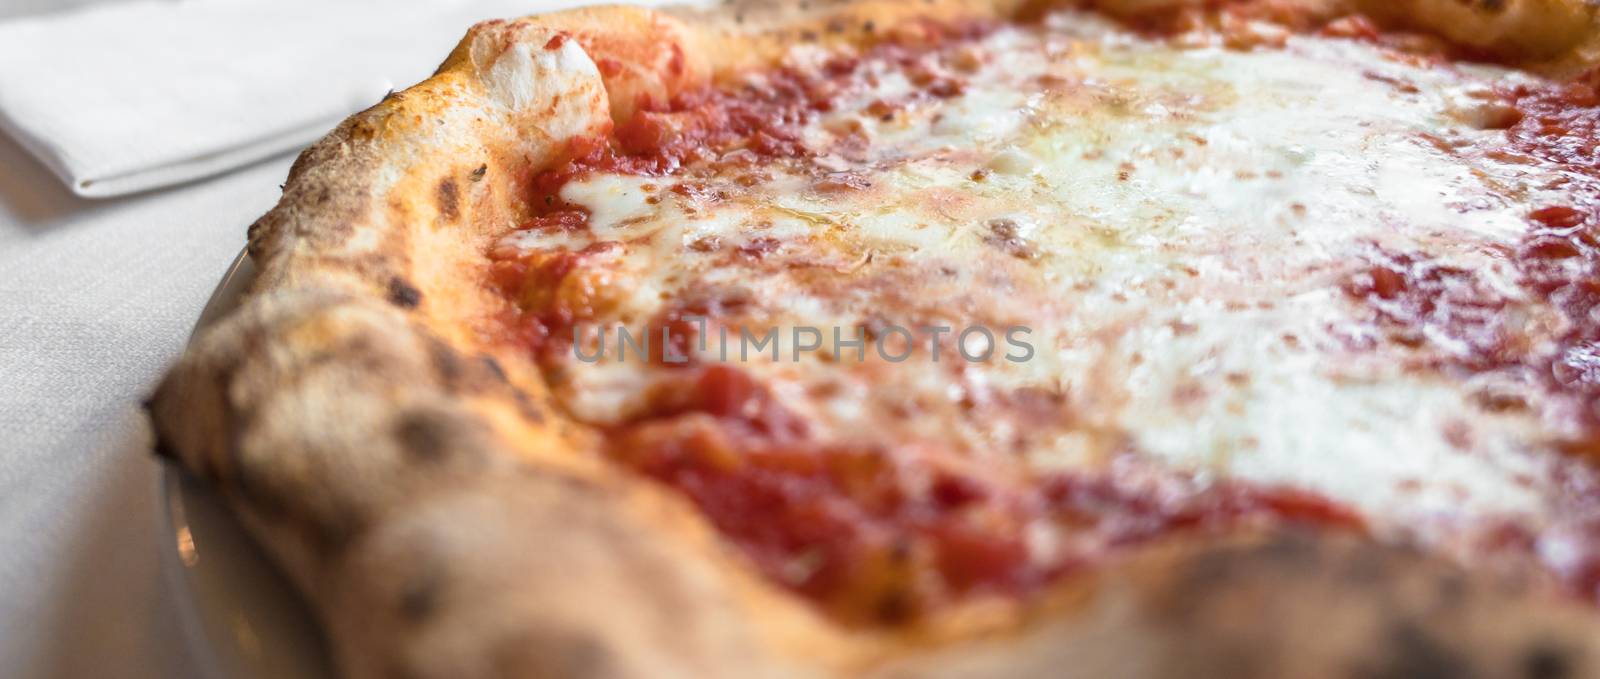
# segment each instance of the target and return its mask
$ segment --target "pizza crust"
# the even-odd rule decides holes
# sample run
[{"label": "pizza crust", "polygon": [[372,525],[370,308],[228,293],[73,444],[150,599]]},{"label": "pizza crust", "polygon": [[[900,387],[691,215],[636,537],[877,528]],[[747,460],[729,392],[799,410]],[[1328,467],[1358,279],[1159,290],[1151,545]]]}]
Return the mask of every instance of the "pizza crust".
[{"label": "pizza crust", "polygon": [[1358,5],[1362,11],[1394,23],[1434,31],[1455,42],[1523,62],[1527,66],[1559,75],[1572,75],[1593,67],[1600,55],[1600,6],[1580,0],[1406,0],[1400,2],[1380,2],[1376,0],[1360,0]]},{"label": "pizza crust", "polygon": [[1060,676],[1061,668],[1074,668],[1074,676],[1279,678],[1392,677],[1579,677],[1600,671],[1591,613],[1528,596],[1536,584],[1518,578],[1471,575],[1410,550],[1380,546],[1358,538],[1289,533],[1208,545],[1175,545],[1149,552],[1102,573],[1084,587],[1073,614],[1047,618],[1019,634],[955,645],[881,669],[874,679]]},{"label": "pizza crust", "polygon": [[[1595,668],[1595,616],[1554,602],[1537,582],[1518,589],[1461,574],[1421,556],[1342,537],[1265,538],[1231,545],[1176,544],[1068,585],[1050,602],[997,615],[962,613],[924,629],[904,633],[844,630],[740,566],[685,501],[585,453],[594,442],[555,411],[531,361],[482,342],[474,323],[503,303],[481,287],[481,254],[498,231],[524,217],[518,183],[556,157],[570,137],[603,134],[642,105],[772,61],[795,42],[866,43],[915,29],[905,19],[1001,18],[1040,11],[1038,2],[964,0],[931,3],[846,2],[776,9],[761,3],[671,14],[624,7],[593,8],[475,26],[430,79],[352,117],[297,159],[279,205],[251,226],[249,252],[261,272],[242,308],[203,333],[159,387],[149,405],[161,452],[216,488],[306,594],[329,634],[340,671],[351,677],[519,677],[1054,676],[1067,664],[1123,676],[1167,676],[1197,668],[1227,676],[1331,676],[1353,665],[1431,662],[1446,648],[1449,662],[1490,671],[1551,657],[1565,668]],[[1595,8],[1572,0],[1523,0],[1503,10],[1416,0],[1397,16],[1456,35],[1484,47],[1568,68],[1592,62]],[[1102,7],[1123,14],[1166,7],[1141,0],[1104,0]]]}]

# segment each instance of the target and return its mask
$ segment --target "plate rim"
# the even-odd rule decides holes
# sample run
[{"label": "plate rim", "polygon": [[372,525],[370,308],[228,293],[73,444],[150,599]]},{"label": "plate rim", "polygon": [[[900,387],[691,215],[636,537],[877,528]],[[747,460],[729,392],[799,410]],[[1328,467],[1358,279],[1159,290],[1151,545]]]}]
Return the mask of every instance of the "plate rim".
[{"label": "plate rim", "polygon": [[[250,664],[238,638],[218,633],[216,615],[220,608],[201,601],[201,594],[206,588],[201,582],[205,568],[198,557],[201,548],[195,542],[196,526],[191,513],[204,504],[214,504],[218,498],[205,498],[200,495],[209,492],[175,462],[159,457],[161,471],[156,483],[157,505],[161,535],[161,564],[178,620],[179,634],[197,675],[204,678],[255,677],[242,669]],[[245,246],[231,261],[203,307],[185,343],[186,348],[192,346],[202,331],[236,308],[257,272]],[[319,651],[307,650],[318,657],[320,675],[337,676],[325,647]],[[266,558],[263,567],[282,573],[277,564]],[[235,523],[241,537],[254,544],[255,539]],[[218,505],[210,509],[227,512],[227,507]],[[237,522],[229,511],[226,521]],[[208,608],[215,615],[207,616]]]}]

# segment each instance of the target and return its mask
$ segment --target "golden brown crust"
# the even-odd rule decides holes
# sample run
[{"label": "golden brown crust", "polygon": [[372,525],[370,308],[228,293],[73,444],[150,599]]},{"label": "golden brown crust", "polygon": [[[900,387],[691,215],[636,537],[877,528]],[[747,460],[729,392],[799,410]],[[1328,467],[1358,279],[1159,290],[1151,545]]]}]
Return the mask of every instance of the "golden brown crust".
[{"label": "golden brown crust", "polygon": [[1369,677],[1590,677],[1600,670],[1600,645],[1595,644],[1593,613],[1528,595],[1533,584],[1513,577],[1466,573],[1410,550],[1376,545],[1359,538],[1291,533],[1210,545],[1176,545],[1146,553],[1083,584],[1076,614],[1048,618],[1020,634],[959,644],[881,668],[874,679],[928,678],[955,679],[1004,676],[1045,677],[1071,667],[1085,677],[1227,677],[1238,679]]},{"label": "golden brown crust", "polygon": [[[1456,44],[1523,67],[1559,77],[1569,77],[1600,65],[1600,5],[1582,0],[1243,0],[1232,4],[1250,6],[1251,14],[1285,23],[1309,20],[1313,24],[1357,11],[1393,27],[1420,30],[1436,34]],[[1214,7],[1219,3],[1196,0],[1094,0],[1090,4],[1113,15],[1134,19],[1171,12],[1176,9]]]},{"label": "golden brown crust", "polygon": [[1357,6],[1368,14],[1395,24],[1433,31],[1456,43],[1480,49],[1518,62],[1524,66],[1552,72],[1557,75],[1569,75],[1591,68],[1600,61],[1600,6],[1584,0],[1402,0],[1398,2],[1371,0],[1359,0]]},{"label": "golden brown crust", "polygon": [[[1466,667],[1501,669],[1543,661],[1532,635],[1551,641],[1562,667],[1595,668],[1593,617],[1448,574],[1428,559],[1335,540],[1300,540],[1297,551],[1272,546],[1179,546],[1077,587],[1019,631],[988,620],[914,638],[842,631],[737,566],[686,504],[587,455],[588,435],[550,408],[538,374],[527,360],[483,342],[474,323],[499,305],[476,281],[487,240],[524,216],[518,184],[561,152],[567,138],[603,133],[639,106],[773,60],[794,42],[869,43],[900,29],[907,19],[1000,18],[1037,11],[1038,1],[977,0],[913,3],[872,0],[780,9],[762,3],[669,14],[619,6],[476,25],[432,78],[346,120],[296,161],[280,204],[251,227],[249,251],[261,273],[244,307],[204,333],[155,393],[150,408],[163,450],[219,490],[316,605],[344,673],[356,677],[761,677],[875,673],[884,676],[1047,676],[1069,663],[1126,676],[1167,676],[1191,667],[1234,676],[1327,676],[1355,661],[1375,663],[1373,674],[1435,660],[1441,645]],[[1574,0],[1516,0],[1499,11],[1442,0],[1413,0],[1403,18],[1483,47],[1568,68],[1592,62],[1595,9]],[[1102,0],[1099,5],[1127,14],[1171,5],[1169,0]],[[1330,606],[1351,636],[1307,635]],[[1424,589],[1460,580],[1460,605],[1431,599]],[[1427,640],[1389,651],[1374,629]],[[1512,619],[1512,635],[1496,636],[1486,625]],[[979,630],[1001,635],[943,646]],[[1371,567],[1369,581],[1339,570]]]}]

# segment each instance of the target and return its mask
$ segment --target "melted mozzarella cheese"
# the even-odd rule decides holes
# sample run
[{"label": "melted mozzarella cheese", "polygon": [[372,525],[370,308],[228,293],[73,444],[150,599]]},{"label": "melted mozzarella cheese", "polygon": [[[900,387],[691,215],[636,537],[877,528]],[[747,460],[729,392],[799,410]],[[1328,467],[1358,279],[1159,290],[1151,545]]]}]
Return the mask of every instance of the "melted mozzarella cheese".
[{"label": "melted mozzarella cheese", "polygon": [[[591,211],[588,232],[518,232],[506,242],[524,250],[576,250],[599,240],[625,243],[615,308],[602,322],[637,332],[671,300],[711,297],[754,300],[718,322],[734,331],[778,328],[778,361],[763,353],[740,362],[830,438],[929,441],[987,466],[1033,471],[1102,465],[1127,452],[1192,472],[1314,490],[1361,510],[1378,531],[1464,552],[1491,523],[1512,520],[1538,532],[1556,517],[1559,477],[1590,472],[1549,452],[1537,411],[1487,412],[1474,378],[1408,366],[1412,347],[1351,348],[1350,335],[1360,333],[1358,303],[1339,288],[1375,248],[1415,252],[1476,272],[1512,298],[1520,298],[1514,273],[1495,252],[1524,233],[1524,206],[1545,196],[1548,172],[1441,149],[1439,136],[1462,148],[1494,146],[1498,132],[1476,128],[1485,88],[1519,76],[1488,67],[1416,66],[1365,43],[1293,36],[1282,49],[1183,48],[1130,35],[1094,17],[1069,11],[1038,27],[1000,29],[952,61],[967,68],[959,96],[927,99],[896,64],[868,62],[863,87],[845,90],[833,111],[808,122],[804,135],[819,157],[760,164],[712,163],[666,178],[594,173],[566,185],[561,197]],[[989,328],[1002,354],[1006,328],[1028,327],[1029,360],[970,362],[923,348],[903,362],[818,351],[796,355],[795,326],[854,332],[877,323]],[[574,362],[559,396],[579,419],[607,423],[636,410],[659,368],[611,356],[595,364]],[[1029,393],[1059,394],[1065,405],[1043,417],[1019,414],[1018,399]],[[716,358],[726,346],[713,334],[700,357]],[[722,192],[670,192],[682,180]],[[870,140],[864,152],[840,144],[850,134]]]}]

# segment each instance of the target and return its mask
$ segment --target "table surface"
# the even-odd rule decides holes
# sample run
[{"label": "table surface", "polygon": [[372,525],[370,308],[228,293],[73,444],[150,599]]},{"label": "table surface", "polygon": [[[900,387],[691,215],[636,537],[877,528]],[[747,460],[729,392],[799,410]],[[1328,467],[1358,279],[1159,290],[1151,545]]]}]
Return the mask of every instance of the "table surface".
[{"label": "table surface", "polygon": [[0,138],[0,546],[0,663],[11,677],[190,677],[160,559],[163,540],[157,496],[159,466],[149,453],[150,433],[138,405],[165,367],[178,355],[205,300],[243,243],[245,226],[275,201],[290,158],[282,158],[195,185],[113,201],[91,202],[74,198],[12,142]]},{"label": "table surface", "polygon": [[[179,679],[195,676],[160,559],[165,540],[157,495],[160,468],[149,452],[150,434],[138,404],[181,350],[204,301],[244,242],[245,226],[274,203],[292,158],[286,156],[188,186],[111,200],[93,201],[76,198],[10,139],[0,136],[0,668],[6,677],[113,677]],[[0,0],[0,18],[82,4],[86,0]]]}]

